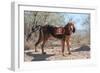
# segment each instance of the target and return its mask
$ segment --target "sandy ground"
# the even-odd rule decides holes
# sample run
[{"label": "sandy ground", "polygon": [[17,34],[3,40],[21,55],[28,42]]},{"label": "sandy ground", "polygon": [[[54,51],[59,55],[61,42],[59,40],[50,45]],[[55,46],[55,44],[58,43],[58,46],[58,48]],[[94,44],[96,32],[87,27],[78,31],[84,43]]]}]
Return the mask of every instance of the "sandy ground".
[{"label": "sandy ground", "polygon": [[67,47],[65,50],[65,56],[62,56],[61,49],[60,45],[59,47],[55,47],[52,49],[51,47],[47,48],[45,48],[46,55],[45,53],[45,55],[41,54],[41,49],[37,48],[38,50],[38,52],[34,52],[34,48],[33,50],[25,50],[24,55],[24,60],[25,62],[38,61],[46,61],[59,60],[69,60],[82,59],[89,59],[90,57],[90,47],[88,46],[82,45],[84,46],[80,46],[75,48],[71,48],[71,55],[68,55],[67,52]]}]

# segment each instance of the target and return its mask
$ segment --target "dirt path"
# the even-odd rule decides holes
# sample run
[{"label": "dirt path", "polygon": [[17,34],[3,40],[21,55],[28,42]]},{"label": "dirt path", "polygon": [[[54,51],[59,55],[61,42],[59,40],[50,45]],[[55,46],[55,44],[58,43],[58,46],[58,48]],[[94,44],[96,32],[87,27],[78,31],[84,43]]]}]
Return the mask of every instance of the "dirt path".
[{"label": "dirt path", "polygon": [[65,54],[67,55],[63,56],[62,57],[61,48],[62,47],[56,47],[53,49],[49,49],[45,48],[45,50],[46,54],[44,55],[41,54],[41,49],[38,49],[38,52],[34,52],[34,50],[27,50],[23,53],[25,53],[24,56],[24,60],[25,62],[38,61],[45,61],[58,60],[67,60],[80,59],[89,59],[90,57],[90,48],[87,46],[80,46],[82,47],[72,48],[71,50],[72,54],[70,55],[67,54],[67,49],[65,50]]}]

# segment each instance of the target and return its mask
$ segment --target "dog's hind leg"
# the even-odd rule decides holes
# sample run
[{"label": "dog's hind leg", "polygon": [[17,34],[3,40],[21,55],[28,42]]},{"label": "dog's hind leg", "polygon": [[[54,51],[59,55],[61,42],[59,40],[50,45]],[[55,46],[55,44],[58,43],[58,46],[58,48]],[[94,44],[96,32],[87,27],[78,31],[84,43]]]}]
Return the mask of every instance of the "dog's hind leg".
[{"label": "dog's hind leg", "polygon": [[35,52],[38,52],[37,48],[36,48],[38,45],[42,40],[41,39],[37,39],[39,40],[35,43]]},{"label": "dog's hind leg", "polygon": [[42,54],[46,54],[46,52],[44,52],[44,46],[46,41],[44,40],[41,46],[42,52]]},{"label": "dog's hind leg", "polygon": [[46,52],[44,52],[44,46],[49,37],[49,35],[47,33],[45,36],[44,34],[43,41],[43,42],[41,46],[42,52],[42,54],[46,54]]},{"label": "dog's hind leg", "polygon": [[39,31],[39,36],[38,40],[35,44],[35,52],[38,52],[36,47],[37,47],[39,43],[43,41],[43,37],[41,33],[41,31]]}]

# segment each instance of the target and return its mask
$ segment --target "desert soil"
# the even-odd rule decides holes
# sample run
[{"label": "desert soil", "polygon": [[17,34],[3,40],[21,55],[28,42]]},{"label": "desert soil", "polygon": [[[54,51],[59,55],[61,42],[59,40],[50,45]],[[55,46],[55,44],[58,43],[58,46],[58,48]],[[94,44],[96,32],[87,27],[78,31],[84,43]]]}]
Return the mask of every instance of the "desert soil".
[{"label": "desert soil", "polygon": [[24,60],[25,62],[38,61],[46,61],[59,60],[70,60],[83,59],[89,59],[90,57],[90,47],[85,45],[81,46],[75,48],[71,48],[71,55],[68,55],[67,52],[67,47],[65,50],[65,56],[62,56],[61,49],[60,45],[59,47],[54,47],[52,50],[52,47],[47,48],[46,46],[45,49],[46,54],[45,55],[41,54],[41,49],[40,48],[36,48],[38,49],[38,52],[35,52],[34,49],[29,50],[25,50],[24,53]]}]

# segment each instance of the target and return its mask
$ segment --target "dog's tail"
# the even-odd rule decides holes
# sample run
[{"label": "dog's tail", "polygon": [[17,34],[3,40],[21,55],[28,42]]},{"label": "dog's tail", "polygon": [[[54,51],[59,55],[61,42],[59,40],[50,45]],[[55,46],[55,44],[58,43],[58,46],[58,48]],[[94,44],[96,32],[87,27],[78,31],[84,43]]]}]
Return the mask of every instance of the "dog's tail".
[{"label": "dog's tail", "polygon": [[28,41],[34,31],[35,33],[36,31],[41,29],[42,26],[40,25],[33,25],[31,31],[28,35],[26,40]]}]

